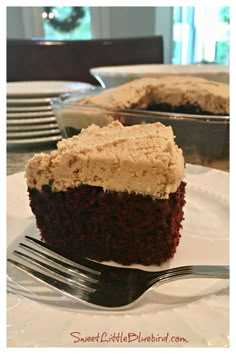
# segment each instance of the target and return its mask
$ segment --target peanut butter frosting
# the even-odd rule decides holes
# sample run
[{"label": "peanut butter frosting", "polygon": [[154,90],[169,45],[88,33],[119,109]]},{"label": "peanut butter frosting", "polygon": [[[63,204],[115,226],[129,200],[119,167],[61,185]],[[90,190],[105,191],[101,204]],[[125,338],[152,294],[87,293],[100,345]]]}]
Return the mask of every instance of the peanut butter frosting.
[{"label": "peanut butter frosting", "polygon": [[113,108],[130,109],[128,108],[144,109],[154,104],[168,104],[172,106],[180,106],[187,104],[191,104],[200,107],[202,111],[217,115],[229,115],[229,85],[222,83],[201,78],[188,76],[166,76],[159,78],[143,78],[134,80],[118,87],[105,90],[99,94],[83,98],[79,100],[80,104],[93,104]]},{"label": "peanut butter frosting", "polygon": [[105,127],[100,127],[92,125],[82,130],[81,134],[68,139],[64,139],[57,144],[58,148],[49,154],[41,153],[37,154],[27,162],[25,175],[28,187],[41,190],[43,185],[50,185],[53,191],[58,192],[77,187],[82,184],[102,187],[104,191],[126,192],[152,196],[154,198],[168,198],[169,194],[176,191],[184,177],[184,161],[181,149],[175,144],[172,128],[159,123],[136,125],[125,127],[117,120]]}]

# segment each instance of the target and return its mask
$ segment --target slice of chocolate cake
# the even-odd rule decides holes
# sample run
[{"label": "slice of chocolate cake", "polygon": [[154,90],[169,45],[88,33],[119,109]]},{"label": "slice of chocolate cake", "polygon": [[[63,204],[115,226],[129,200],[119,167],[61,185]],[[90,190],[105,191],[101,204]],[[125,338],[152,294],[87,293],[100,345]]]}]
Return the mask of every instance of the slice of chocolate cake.
[{"label": "slice of chocolate cake", "polygon": [[105,107],[124,109],[140,109],[167,112],[194,114],[217,115],[229,115],[229,85],[222,83],[197,77],[185,76],[166,76],[159,78],[143,78],[134,80],[117,87],[105,90],[101,93],[83,98],[79,100],[79,104],[92,104]]},{"label": "slice of chocolate cake", "polygon": [[58,143],[58,149],[48,154],[36,154],[28,163],[26,167],[26,175],[31,208],[36,217],[37,225],[45,242],[55,246],[74,258],[78,255],[101,261],[115,261],[125,265],[135,263],[147,265],[154,264],[159,265],[173,256],[179,243],[181,224],[183,217],[183,208],[185,201],[184,162],[182,152],[175,144],[172,128],[164,126],[160,123],[137,125],[126,127],[117,121],[103,128],[93,125],[83,130],[80,135],[65,139]]}]

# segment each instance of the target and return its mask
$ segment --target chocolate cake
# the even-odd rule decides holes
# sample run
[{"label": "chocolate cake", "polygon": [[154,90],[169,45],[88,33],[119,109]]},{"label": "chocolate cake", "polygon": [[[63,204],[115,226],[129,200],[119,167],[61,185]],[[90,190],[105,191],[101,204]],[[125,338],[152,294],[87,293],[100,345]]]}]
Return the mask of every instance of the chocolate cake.
[{"label": "chocolate cake", "polygon": [[222,83],[201,78],[188,76],[166,76],[159,78],[143,78],[134,80],[117,87],[105,90],[98,94],[83,98],[79,100],[79,104],[92,104],[109,108],[132,109],[139,109],[159,111],[194,114],[217,115],[229,115],[229,85]]},{"label": "chocolate cake", "polygon": [[57,149],[49,154],[37,153],[26,165],[26,175],[30,204],[43,240],[47,243],[53,245],[72,257],[82,256],[100,261],[115,261],[121,264],[128,265],[133,263],[146,265],[155,264],[159,265],[171,258],[175,254],[180,238],[181,223],[183,219],[183,208],[185,201],[184,162],[182,152],[175,143],[172,128],[159,123],[136,125],[125,127],[120,122],[116,121],[103,128],[93,125],[83,130],[80,135],[60,141]]}]

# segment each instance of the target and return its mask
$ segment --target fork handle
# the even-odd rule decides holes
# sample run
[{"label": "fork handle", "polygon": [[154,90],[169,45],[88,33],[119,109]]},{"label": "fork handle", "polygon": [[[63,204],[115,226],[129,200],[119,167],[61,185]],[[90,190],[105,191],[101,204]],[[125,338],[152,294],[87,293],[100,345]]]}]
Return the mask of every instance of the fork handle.
[{"label": "fork handle", "polygon": [[197,266],[192,266],[193,275],[195,275],[199,277],[208,278],[215,278],[228,279],[229,277],[229,266],[225,266],[209,265],[195,265]]},{"label": "fork handle", "polygon": [[173,268],[164,271],[154,272],[150,272],[150,278],[149,285],[152,285],[158,282],[168,282],[182,279],[193,278],[212,278],[225,279],[229,279],[229,266],[207,265],[196,265],[192,266],[185,266]]}]

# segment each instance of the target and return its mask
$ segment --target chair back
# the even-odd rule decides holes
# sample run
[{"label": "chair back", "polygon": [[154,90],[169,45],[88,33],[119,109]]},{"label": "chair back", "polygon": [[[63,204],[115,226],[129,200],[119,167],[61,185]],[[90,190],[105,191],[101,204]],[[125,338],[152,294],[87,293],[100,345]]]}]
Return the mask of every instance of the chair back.
[{"label": "chair back", "polygon": [[97,80],[90,74],[89,70],[93,67],[122,65],[145,64],[154,64],[163,63],[163,40],[162,36],[152,36],[148,37],[107,39],[77,40],[69,41],[26,40],[7,39],[7,81],[54,80],[79,81],[92,83],[93,84],[98,84]]}]

